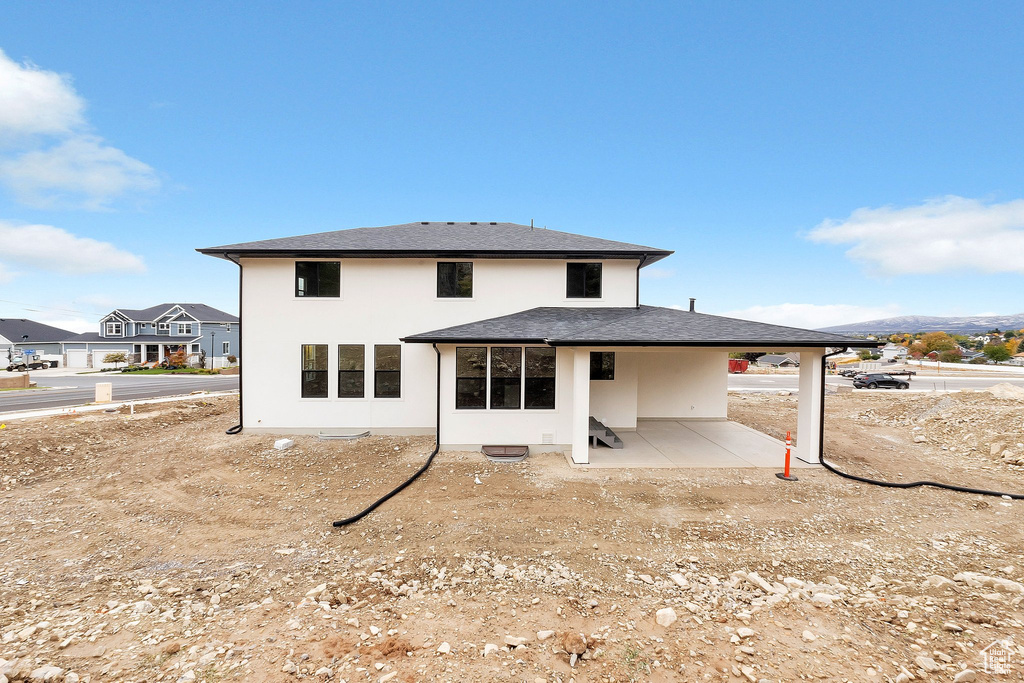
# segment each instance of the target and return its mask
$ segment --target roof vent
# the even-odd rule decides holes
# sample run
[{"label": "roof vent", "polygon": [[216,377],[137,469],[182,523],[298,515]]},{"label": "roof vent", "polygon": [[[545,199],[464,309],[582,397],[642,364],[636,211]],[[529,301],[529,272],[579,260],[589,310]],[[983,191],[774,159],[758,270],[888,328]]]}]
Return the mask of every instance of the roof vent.
[{"label": "roof vent", "polygon": [[491,225],[495,225],[498,223],[494,222],[490,222],[489,224]]},{"label": "roof vent", "polygon": [[429,225],[429,222],[421,222],[422,225]]},{"label": "roof vent", "polygon": [[479,223],[475,222],[470,222],[470,225],[476,225]]},{"label": "roof vent", "polygon": [[691,297],[690,299],[689,297],[689,311],[691,312],[695,312],[695,303],[696,299]]},{"label": "roof vent", "polygon": [[447,222],[448,225],[454,225],[454,222]]}]

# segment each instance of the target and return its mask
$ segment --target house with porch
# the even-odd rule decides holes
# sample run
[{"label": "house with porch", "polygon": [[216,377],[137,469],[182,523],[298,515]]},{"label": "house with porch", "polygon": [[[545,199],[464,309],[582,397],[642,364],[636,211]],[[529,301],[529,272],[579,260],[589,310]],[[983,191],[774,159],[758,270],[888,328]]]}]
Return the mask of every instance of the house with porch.
[{"label": "house with porch", "polygon": [[174,353],[184,352],[191,366],[205,363],[206,367],[222,367],[228,364],[227,356],[239,357],[238,340],[238,317],[203,304],[191,303],[164,303],[144,309],[116,309],[100,319],[98,332],[68,336],[64,344],[65,365],[69,367],[90,368],[114,367],[101,359],[109,353],[123,352],[133,363],[159,363]]},{"label": "house with porch", "polygon": [[199,252],[231,261],[239,267],[241,336],[247,359],[241,371],[241,425],[245,430],[284,434],[432,434],[443,449],[479,449],[484,445],[526,445],[535,450],[566,452],[575,463],[590,463],[593,454],[612,457],[657,441],[681,452],[693,441],[739,426],[727,421],[728,353],[768,350],[799,355],[799,395],[796,455],[810,463],[818,459],[823,409],[825,355],[863,341],[828,333],[716,316],[688,310],[640,305],[640,269],[672,255],[668,250],[510,223],[486,222],[421,222],[390,226],[361,228],[204,248]]}]

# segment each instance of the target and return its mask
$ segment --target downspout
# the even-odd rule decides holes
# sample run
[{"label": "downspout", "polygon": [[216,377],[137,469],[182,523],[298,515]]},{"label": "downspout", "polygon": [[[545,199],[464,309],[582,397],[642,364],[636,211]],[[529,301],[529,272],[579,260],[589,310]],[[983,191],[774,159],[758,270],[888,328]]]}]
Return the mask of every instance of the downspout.
[{"label": "downspout", "polygon": [[640,270],[643,266],[647,259],[648,255],[645,253],[643,253],[639,261],[636,271],[636,308],[639,309],[640,307]]},{"label": "downspout", "polygon": [[845,351],[850,347],[844,347],[838,351],[822,356],[820,410],[819,447],[819,462],[824,468],[840,477],[867,484],[890,488],[906,489],[927,486],[958,492],[1000,497],[1020,500],[1024,500],[1024,494],[1018,493],[1005,493],[1001,492],[935,482],[925,480],[905,483],[892,482],[881,480],[876,480],[846,473],[824,460],[824,412],[826,364],[825,359]]},{"label": "downspout", "polygon": [[439,451],[440,445],[440,413],[441,359],[437,344],[433,342],[433,347],[437,357],[436,413],[435,444],[424,465],[405,481],[385,495],[357,514],[341,520],[333,522],[333,527],[342,527],[353,523],[363,518],[411,484],[431,466],[433,460]]},{"label": "downspout", "polygon": [[[229,254],[225,254],[226,259],[236,264],[239,268],[238,305],[238,347],[239,371],[238,375],[239,387],[239,401],[238,424],[226,430],[226,434],[232,435],[240,433],[243,428],[243,400],[244,394],[242,385],[243,381],[243,374],[241,365],[243,337],[242,332],[243,276],[243,271],[239,258],[233,260]],[[214,355],[216,350],[211,347],[211,359]]]}]

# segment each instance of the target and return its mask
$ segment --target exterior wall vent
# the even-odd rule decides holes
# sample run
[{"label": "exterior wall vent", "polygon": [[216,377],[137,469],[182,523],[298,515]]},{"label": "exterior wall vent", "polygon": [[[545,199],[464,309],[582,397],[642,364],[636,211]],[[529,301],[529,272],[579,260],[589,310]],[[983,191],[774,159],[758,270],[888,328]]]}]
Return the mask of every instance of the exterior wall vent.
[{"label": "exterior wall vent", "polygon": [[542,433],[542,444],[554,444],[554,433]]}]

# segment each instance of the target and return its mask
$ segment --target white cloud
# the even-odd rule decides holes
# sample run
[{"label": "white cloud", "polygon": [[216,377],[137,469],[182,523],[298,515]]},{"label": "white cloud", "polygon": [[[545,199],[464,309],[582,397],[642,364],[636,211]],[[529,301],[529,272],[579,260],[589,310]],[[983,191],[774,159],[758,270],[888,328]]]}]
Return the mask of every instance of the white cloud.
[{"label": "white cloud", "polygon": [[5,267],[3,263],[0,263],[0,285],[12,281],[16,277],[17,273],[11,271]]},{"label": "white cloud", "polygon": [[93,332],[98,331],[98,318],[95,320],[88,320],[78,317],[36,317],[32,319],[40,323],[71,331],[76,333]]},{"label": "white cloud", "polygon": [[34,65],[17,63],[0,50],[0,139],[21,135],[69,133],[84,122],[82,115],[85,103],[77,94],[66,76],[40,69]]},{"label": "white cloud", "polygon": [[[86,237],[79,237],[62,229],[48,225],[17,225],[0,220],[0,260],[67,275],[78,275],[111,272],[141,273],[145,271],[145,265],[139,256],[118,248],[113,244]],[[0,263],[0,276],[4,272]]]},{"label": "white cloud", "polygon": [[807,234],[811,241],[833,244],[854,244],[845,254],[882,275],[917,274],[964,270],[973,270],[987,273],[1008,272],[1024,273],[1024,199],[995,204],[956,196],[948,196],[927,201],[920,205],[902,208],[886,207],[857,209],[845,220],[825,220]]},{"label": "white cloud", "polygon": [[736,318],[808,329],[815,329],[895,316],[901,313],[900,307],[894,303],[880,306],[865,306],[845,304],[828,304],[824,305],[784,303],[776,305],[754,306],[744,309],[725,312],[720,315]]},{"label": "white cloud", "polygon": [[129,194],[157,189],[161,182],[152,167],[110,145],[90,130],[83,116],[85,102],[75,91],[67,77],[29,64],[16,63],[0,51],[0,141],[4,146],[0,153],[0,182],[9,187],[20,202],[37,207],[83,208],[93,210],[107,209],[117,199]]},{"label": "white cloud", "polygon": [[159,180],[150,166],[129,156],[119,149],[104,144],[101,139],[94,136],[79,135],[50,148],[30,151],[14,159],[0,162],[0,180],[6,183],[23,203],[40,207],[69,204],[91,209],[106,209],[112,200],[129,192],[151,190],[159,187]]}]

